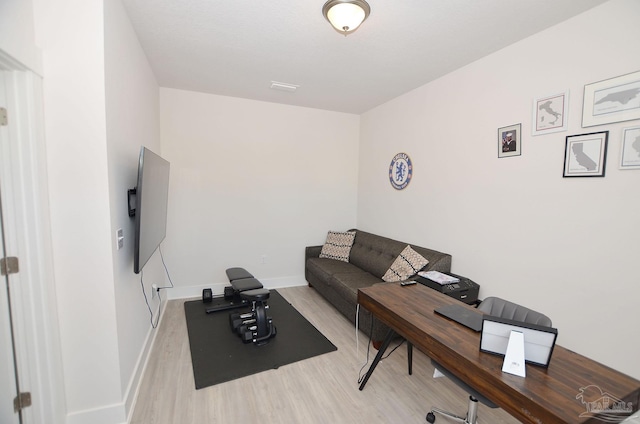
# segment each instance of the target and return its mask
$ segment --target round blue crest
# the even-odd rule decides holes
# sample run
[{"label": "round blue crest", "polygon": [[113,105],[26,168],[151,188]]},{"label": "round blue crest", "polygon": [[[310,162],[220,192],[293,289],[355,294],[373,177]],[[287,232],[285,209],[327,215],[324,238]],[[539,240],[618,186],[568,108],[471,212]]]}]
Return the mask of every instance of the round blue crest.
[{"label": "round blue crest", "polygon": [[407,187],[412,177],[412,163],[410,157],[404,153],[398,153],[393,158],[389,166],[389,179],[392,186],[397,190],[401,190]]}]

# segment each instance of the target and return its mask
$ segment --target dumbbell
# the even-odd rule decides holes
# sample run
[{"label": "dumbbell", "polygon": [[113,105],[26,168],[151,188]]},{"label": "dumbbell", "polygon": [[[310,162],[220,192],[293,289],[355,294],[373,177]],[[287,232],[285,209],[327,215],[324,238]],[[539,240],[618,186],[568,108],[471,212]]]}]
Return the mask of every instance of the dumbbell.
[{"label": "dumbbell", "polygon": [[252,311],[247,313],[233,313],[229,315],[231,329],[235,332],[238,331],[239,327],[245,324],[255,323],[255,315]]},{"label": "dumbbell", "polygon": [[266,322],[266,330],[263,330],[264,334],[262,334],[257,324],[247,325],[243,325],[238,328],[238,333],[244,343],[254,342],[258,342],[260,344],[264,344],[270,338],[276,336],[276,329],[273,325],[273,321],[271,317],[267,317]]},{"label": "dumbbell", "polygon": [[236,320],[234,323],[233,331],[239,334],[243,329],[244,328],[245,329],[256,324],[256,320],[254,319],[248,319],[246,320]]},{"label": "dumbbell", "polygon": [[238,331],[239,331],[239,335],[243,343],[248,343],[252,342],[256,333],[257,326],[253,325],[254,326],[241,326]]},{"label": "dumbbell", "polygon": [[232,286],[227,286],[225,287],[224,288],[224,299],[226,300],[230,300],[234,298],[235,294],[235,292]]}]

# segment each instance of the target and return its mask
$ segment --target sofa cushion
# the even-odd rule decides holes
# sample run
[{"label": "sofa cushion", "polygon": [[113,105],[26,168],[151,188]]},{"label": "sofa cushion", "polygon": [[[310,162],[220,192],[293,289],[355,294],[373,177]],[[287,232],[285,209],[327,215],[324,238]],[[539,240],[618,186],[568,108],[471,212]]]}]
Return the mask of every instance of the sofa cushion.
[{"label": "sofa cushion", "polygon": [[331,276],[335,274],[356,273],[362,273],[363,271],[357,267],[349,263],[325,258],[309,258],[306,265],[309,271],[329,284]]},{"label": "sofa cushion", "polygon": [[350,262],[362,269],[372,274],[381,279],[393,262],[402,251],[407,244],[359,230],[356,230],[356,236],[350,254]]},{"label": "sofa cushion", "polygon": [[345,262],[349,262],[349,257],[355,236],[355,232],[341,232],[329,231],[327,235],[326,241],[322,248],[320,255],[320,258],[332,259]]},{"label": "sofa cushion", "polygon": [[387,282],[403,281],[414,275],[428,264],[429,261],[421,255],[413,250],[410,245],[407,245],[383,276],[382,279]]},{"label": "sofa cushion", "polygon": [[[383,276],[408,243],[394,240],[356,229],[352,229],[348,231],[356,231],[356,236],[350,254],[349,261],[360,268],[365,270],[382,279]],[[435,270],[443,272],[450,272],[451,266],[451,256],[438,251],[414,245],[411,245],[413,249],[429,261],[424,270]]]},{"label": "sofa cushion", "polygon": [[340,296],[346,299],[352,299],[352,301],[357,299],[357,289],[369,287],[378,283],[383,283],[380,279],[367,272],[362,271],[359,273],[338,273],[333,275],[330,280],[330,284],[334,290],[340,294]]}]

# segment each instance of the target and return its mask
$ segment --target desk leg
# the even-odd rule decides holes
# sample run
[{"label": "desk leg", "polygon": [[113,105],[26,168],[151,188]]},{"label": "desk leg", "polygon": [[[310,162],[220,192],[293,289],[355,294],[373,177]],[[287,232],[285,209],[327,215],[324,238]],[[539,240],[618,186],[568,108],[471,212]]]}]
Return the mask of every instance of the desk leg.
[{"label": "desk leg", "polygon": [[407,340],[407,348],[408,368],[408,374],[411,375],[412,375],[412,357],[413,347],[412,343]]},{"label": "desk leg", "polygon": [[389,329],[386,337],[369,369],[368,370],[359,388],[360,391],[362,391],[368,380],[379,362],[383,356],[390,343],[395,336],[395,332],[393,329]]}]

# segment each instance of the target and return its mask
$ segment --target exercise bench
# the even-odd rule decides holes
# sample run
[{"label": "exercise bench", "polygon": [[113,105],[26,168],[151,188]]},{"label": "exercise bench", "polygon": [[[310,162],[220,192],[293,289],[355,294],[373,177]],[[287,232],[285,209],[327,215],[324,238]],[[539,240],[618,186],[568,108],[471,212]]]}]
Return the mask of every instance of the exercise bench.
[{"label": "exercise bench", "polygon": [[251,311],[244,313],[231,313],[229,317],[232,330],[239,335],[244,344],[252,342],[258,345],[267,344],[268,340],[276,335],[276,328],[271,317],[267,316],[268,306],[266,302],[270,295],[269,290],[263,288],[262,284],[250,273],[243,268],[227,268],[226,273],[231,285],[224,288],[224,298],[229,302],[206,308],[206,314],[227,310],[235,309],[251,305]]},{"label": "exercise bench", "polygon": [[228,268],[226,273],[231,285],[224,288],[224,297],[228,302],[212,306],[206,309],[206,314],[222,311],[240,308],[249,305],[249,300],[241,296],[242,292],[259,289],[263,289],[263,285],[248,272],[243,268]]}]

